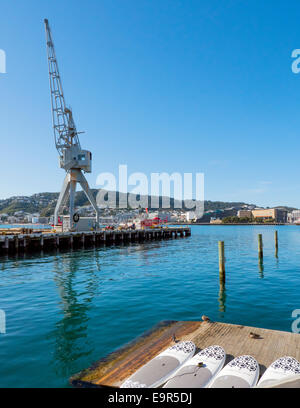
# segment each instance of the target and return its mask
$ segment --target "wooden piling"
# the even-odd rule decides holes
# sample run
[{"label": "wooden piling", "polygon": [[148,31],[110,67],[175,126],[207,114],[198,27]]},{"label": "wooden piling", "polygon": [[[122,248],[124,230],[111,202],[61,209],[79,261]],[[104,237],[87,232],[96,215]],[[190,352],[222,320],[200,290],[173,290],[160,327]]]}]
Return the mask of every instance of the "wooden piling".
[{"label": "wooden piling", "polygon": [[8,237],[5,237],[5,241],[4,246],[6,252],[10,251],[9,250],[9,241]]},{"label": "wooden piling", "polygon": [[218,242],[219,254],[219,272],[220,284],[223,285],[224,285],[225,281],[225,265],[224,246],[224,241],[220,241]]},{"label": "wooden piling", "polygon": [[15,248],[16,252],[18,252],[19,246],[19,238],[17,234],[15,237]]},{"label": "wooden piling", "polygon": [[263,247],[262,234],[258,234],[258,256],[260,259],[263,258]]},{"label": "wooden piling", "polygon": [[277,258],[278,254],[278,231],[276,230],[274,234],[275,240],[275,255]]},{"label": "wooden piling", "polygon": [[219,299],[218,297],[219,303],[219,311],[223,313],[224,312],[226,311],[226,304],[225,306],[226,296],[225,285],[221,283],[219,293]]},{"label": "wooden piling", "polygon": [[263,258],[259,258],[258,260],[259,272],[260,278],[264,278],[264,271]]}]

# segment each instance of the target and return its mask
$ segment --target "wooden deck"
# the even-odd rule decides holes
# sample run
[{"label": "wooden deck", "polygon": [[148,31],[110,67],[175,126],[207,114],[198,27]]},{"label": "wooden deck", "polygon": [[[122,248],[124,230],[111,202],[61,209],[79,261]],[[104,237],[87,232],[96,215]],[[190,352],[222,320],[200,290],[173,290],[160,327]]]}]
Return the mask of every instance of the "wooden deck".
[{"label": "wooden deck", "polygon": [[104,230],[77,232],[60,232],[56,233],[50,232],[35,232],[28,234],[10,234],[0,235],[0,255],[11,254],[16,254],[20,252],[24,252],[43,251],[62,248],[66,249],[79,248],[101,245],[111,245],[129,242],[141,242],[146,241],[167,239],[181,237],[186,237],[191,235],[191,229],[188,227],[166,227],[162,228],[154,228],[135,230]]},{"label": "wooden deck", "polygon": [[[76,387],[91,387],[104,386],[119,387],[121,383],[139,368],[169,346],[173,344],[172,335],[175,334],[178,340],[192,340],[199,349],[215,344],[223,347],[227,354],[227,362],[239,355],[249,354],[256,358],[260,366],[260,376],[273,361],[282,356],[288,355],[300,360],[300,334],[244,326],[213,322],[199,322],[193,321],[185,322],[167,321],[160,323],[152,329],[123,347],[103,358],[91,367],[70,378],[70,383]],[[250,331],[260,335],[261,339],[254,339],[249,336]]]}]

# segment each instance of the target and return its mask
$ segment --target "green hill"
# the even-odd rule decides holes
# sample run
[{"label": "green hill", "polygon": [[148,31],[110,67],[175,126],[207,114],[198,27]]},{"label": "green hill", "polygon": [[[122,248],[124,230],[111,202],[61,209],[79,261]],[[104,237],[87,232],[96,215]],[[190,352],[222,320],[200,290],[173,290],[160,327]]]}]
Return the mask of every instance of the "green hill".
[{"label": "green hill", "polygon": [[[0,214],[5,213],[9,215],[13,215],[19,211],[23,211],[27,213],[39,213],[43,216],[49,216],[53,214],[56,203],[58,197],[58,193],[44,192],[28,196],[17,196],[6,199],[0,200]],[[217,212],[221,210],[225,210],[236,209],[249,204],[242,202],[229,202],[205,200],[204,205],[205,211]],[[90,205],[83,191],[77,191],[75,198],[75,207]],[[170,198],[170,209],[177,208],[180,201]],[[116,192],[117,206],[118,204],[120,195],[124,193]],[[151,203],[150,196],[148,196],[148,208],[151,209]],[[96,189],[92,189],[95,199],[98,192]],[[162,208],[162,197],[159,197],[159,207]],[[289,212],[295,208],[287,207],[279,207],[282,208],[286,208]]]}]

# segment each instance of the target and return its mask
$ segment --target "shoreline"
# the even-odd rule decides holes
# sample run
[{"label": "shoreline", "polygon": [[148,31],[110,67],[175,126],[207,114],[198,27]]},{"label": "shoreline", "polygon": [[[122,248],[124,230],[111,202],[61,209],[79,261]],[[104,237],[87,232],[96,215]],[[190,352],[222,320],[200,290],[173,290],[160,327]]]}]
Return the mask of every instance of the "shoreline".
[{"label": "shoreline", "polygon": [[223,223],[219,224],[209,223],[170,223],[170,225],[181,225],[194,226],[192,225],[199,226],[300,226],[300,225],[296,224],[282,223],[268,223],[270,224],[264,223],[261,224],[257,223]]}]

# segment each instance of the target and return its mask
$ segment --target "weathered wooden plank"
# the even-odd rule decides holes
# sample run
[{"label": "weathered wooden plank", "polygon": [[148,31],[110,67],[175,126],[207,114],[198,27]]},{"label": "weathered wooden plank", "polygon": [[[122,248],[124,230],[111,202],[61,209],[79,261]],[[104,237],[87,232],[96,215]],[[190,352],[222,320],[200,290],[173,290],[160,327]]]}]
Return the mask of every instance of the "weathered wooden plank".
[{"label": "weathered wooden plank", "polygon": [[[170,321],[160,323],[151,330],[130,343],[105,357],[88,369],[74,376],[70,380],[71,384],[77,387],[96,386],[110,386],[117,387],[136,370],[173,343],[172,337],[174,333],[178,340],[192,340],[200,350],[215,344],[222,346],[227,354],[227,362],[239,355],[249,354],[256,358],[260,365],[260,371],[261,375],[272,362],[281,356],[288,355],[300,360],[300,338],[299,334],[238,325],[213,322],[181,322]],[[250,331],[258,334],[261,338],[251,338]]]},{"label": "weathered wooden plank", "polygon": [[108,386],[119,386],[123,381],[144,364],[149,361],[162,350],[170,346],[173,342],[172,337],[174,333],[180,337],[185,337],[194,331],[202,323],[196,322],[187,322],[165,321],[158,324],[152,329],[126,345],[91,366],[91,367],[72,377],[69,381],[75,386],[88,386],[92,384]]}]

